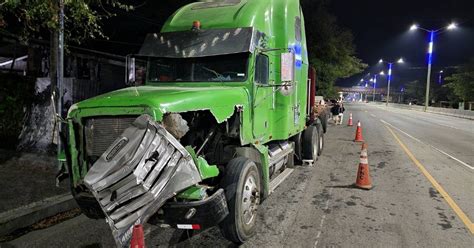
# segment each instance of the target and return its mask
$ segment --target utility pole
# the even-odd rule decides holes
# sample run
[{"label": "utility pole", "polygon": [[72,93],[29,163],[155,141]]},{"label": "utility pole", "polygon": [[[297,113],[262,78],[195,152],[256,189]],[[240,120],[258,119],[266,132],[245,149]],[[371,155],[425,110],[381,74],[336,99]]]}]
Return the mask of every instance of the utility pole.
[{"label": "utility pole", "polygon": [[[57,86],[56,84],[57,92],[57,114],[62,118],[63,107],[64,79],[64,0],[58,0],[59,8],[59,28],[58,33],[57,62],[56,66],[57,70],[56,72],[57,74]],[[58,147],[58,154],[61,154],[62,150],[60,135],[62,128],[62,123],[59,119],[58,126],[58,133],[57,137],[58,137],[57,141]]]}]

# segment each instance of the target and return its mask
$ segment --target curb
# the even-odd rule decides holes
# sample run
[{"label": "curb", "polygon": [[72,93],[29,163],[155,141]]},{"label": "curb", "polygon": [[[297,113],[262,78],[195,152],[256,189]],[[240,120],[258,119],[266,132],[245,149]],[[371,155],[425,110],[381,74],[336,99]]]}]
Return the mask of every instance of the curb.
[{"label": "curb", "polygon": [[0,236],[6,235],[18,229],[24,228],[29,226],[39,221],[44,219],[55,215],[59,213],[67,211],[78,207],[76,202],[70,193],[60,195],[44,199],[40,201],[36,202],[7,211],[0,214]]}]

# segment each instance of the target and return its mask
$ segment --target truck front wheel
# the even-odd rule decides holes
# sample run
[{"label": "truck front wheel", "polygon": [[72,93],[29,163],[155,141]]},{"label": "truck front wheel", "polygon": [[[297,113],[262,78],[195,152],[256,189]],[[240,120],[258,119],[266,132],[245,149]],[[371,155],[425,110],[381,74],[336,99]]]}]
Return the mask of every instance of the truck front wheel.
[{"label": "truck front wheel", "polygon": [[227,164],[225,174],[221,186],[224,188],[228,206],[229,212],[227,216],[219,225],[222,233],[225,238],[237,244],[241,244],[247,240],[255,234],[258,206],[260,202],[260,174],[256,165],[254,162],[244,157],[238,157],[233,159]]}]

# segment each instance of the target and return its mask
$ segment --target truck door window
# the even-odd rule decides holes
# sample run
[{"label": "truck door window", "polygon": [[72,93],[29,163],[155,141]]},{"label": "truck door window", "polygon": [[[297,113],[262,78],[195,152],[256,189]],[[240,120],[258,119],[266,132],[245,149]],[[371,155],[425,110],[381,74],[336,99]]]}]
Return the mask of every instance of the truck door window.
[{"label": "truck door window", "polygon": [[261,84],[268,84],[269,72],[269,60],[267,56],[262,54],[258,54],[256,58],[255,77],[255,82]]}]

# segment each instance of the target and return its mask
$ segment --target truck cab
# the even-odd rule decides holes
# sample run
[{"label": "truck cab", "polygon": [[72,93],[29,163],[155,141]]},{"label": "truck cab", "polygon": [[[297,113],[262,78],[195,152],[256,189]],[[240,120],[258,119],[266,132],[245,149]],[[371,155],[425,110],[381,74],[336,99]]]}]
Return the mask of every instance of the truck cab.
[{"label": "truck cab", "polygon": [[[257,206],[291,173],[294,161],[315,162],[322,149],[324,132],[320,120],[314,116],[315,77],[309,71],[303,15],[298,0],[263,1],[259,0],[229,0],[218,2],[198,2],[184,6],[169,18],[160,32],[148,34],[138,54],[127,56],[126,80],[130,87],[95,97],[73,105],[68,112],[68,138],[66,149],[68,167],[73,195],[86,215],[93,218],[106,218],[120,247],[129,240],[131,227],[141,222],[164,223],[176,228],[199,229],[219,225],[224,236],[235,243],[243,243],[255,233]],[[168,147],[173,151],[167,155],[167,150],[160,147]]]}]

